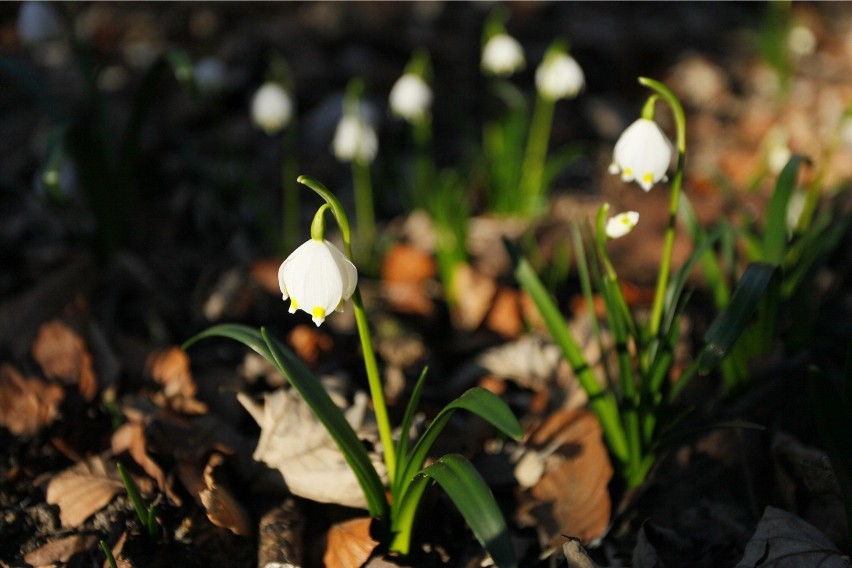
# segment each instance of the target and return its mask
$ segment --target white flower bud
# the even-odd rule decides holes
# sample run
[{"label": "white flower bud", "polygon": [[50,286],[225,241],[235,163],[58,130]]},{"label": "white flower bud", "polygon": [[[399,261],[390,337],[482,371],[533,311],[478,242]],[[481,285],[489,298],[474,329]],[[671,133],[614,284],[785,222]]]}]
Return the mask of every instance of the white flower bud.
[{"label": "white flower bud", "polygon": [[406,73],[399,78],[391,90],[389,100],[392,112],[397,116],[411,122],[418,122],[424,118],[432,103],[432,90],[422,77],[412,73]]},{"label": "white flower bud", "polygon": [[613,161],[609,168],[609,172],[613,174],[621,174],[621,179],[626,182],[635,181],[647,192],[652,188],[655,183],[666,180],[666,173],[672,161],[673,149],[671,143],[654,121],[647,119],[639,118],[624,131],[614,147]]},{"label": "white flower bud", "polygon": [[353,295],[357,282],[357,269],[343,253],[328,241],[324,240],[310,239],[295,250],[281,265],[278,272],[279,285],[284,300],[290,299],[289,313],[294,313],[298,308],[311,315],[315,325],[320,326],[327,315],[336,310],[341,310],[343,303]]},{"label": "white flower bud", "polygon": [[378,139],[375,130],[361,118],[356,115],[350,115],[344,114],[337,126],[333,142],[333,151],[338,160],[345,162],[357,161],[363,164],[370,164],[374,159],[378,150]]},{"label": "white flower bud", "polygon": [[289,94],[278,84],[271,82],[267,82],[259,88],[253,97],[251,105],[251,115],[254,123],[270,136],[278,134],[291,122],[293,114],[293,103]]},{"label": "white flower bud", "polygon": [[525,66],[525,59],[523,49],[519,42],[511,36],[505,33],[500,33],[490,38],[486,43],[482,52],[481,67],[484,73],[503,77],[507,77],[520,70]]},{"label": "white flower bud", "polygon": [[616,215],[608,219],[605,228],[605,232],[608,238],[615,239],[625,236],[633,230],[637,224],[639,219],[639,213],[635,211],[628,211]]},{"label": "white flower bud", "polygon": [[584,86],[585,80],[583,72],[576,60],[569,55],[562,53],[546,56],[536,71],[536,86],[542,97],[554,101],[564,98],[574,98]]}]

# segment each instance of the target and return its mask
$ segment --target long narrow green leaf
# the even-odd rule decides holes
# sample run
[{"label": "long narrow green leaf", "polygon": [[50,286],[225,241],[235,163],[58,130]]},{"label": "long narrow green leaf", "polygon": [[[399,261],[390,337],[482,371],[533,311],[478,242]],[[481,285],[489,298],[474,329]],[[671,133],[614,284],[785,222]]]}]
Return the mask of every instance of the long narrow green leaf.
[{"label": "long narrow green leaf", "polygon": [[399,478],[399,486],[404,492],[406,486],[415,476],[417,472],[422,466],[433,444],[455,411],[463,409],[471,412],[486,420],[505,434],[519,441],[523,436],[523,430],[516,418],[504,401],[493,393],[480,387],[473,387],[444,407],[429,425],[412,450],[411,455],[406,458],[399,456],[400,460],[405,459],[405,463],[402,469],[402,474]]},{"label": "long narrow green leaf", "polygon": [[400,487],[400,482],[403,464],[406,463],[408,456],[409,432],[419,401],[428,371],[428,367],[424,367],[420,375],[410,396],[403,418],[400,429],[400,434],[397,449],[397,470],[394,480],[395,489],[391,494],[397,494],[396,488]]},{"label": "long narrow green leaf", "polygon": [[778,176],[775,189],[769,204],[763,238],[763,261],[778,265],[783,263],[788,240],[787,219],[787,210],[790,199],[796,187],[798,172],[800,166],[804,160],[803,156],[793,155]]},{"label": "long narrow green leaf", "polygon": [[434,479],[448,495],[460,512],[477,539],[490,554],[496,566],[503,568],[511,568],[517,566],[517,561],[503,516],[484,480],[469,461],[460,454],[448,454],[418,474],[417,490],[406,507],[407,511],[415,510],[425,487],[422,480]]},{"label": "long narrow green leaf", "polygon": [[355,474],[364,493],[371,515],[386,519],[388,507],[382,483],[370,460],[366,450],[341,411],[334,403],[320,383],[298,358],[288,349],[268,336],[264,330],[258,331],[252,328],[237,324],[221,324],[205,330],[184,343],[184,349],[201,339],[212,337],[223,337],[236,340],[251,348],[275,365],[288,379],[290,383],[299,393],[325,427],[340,449]]}]

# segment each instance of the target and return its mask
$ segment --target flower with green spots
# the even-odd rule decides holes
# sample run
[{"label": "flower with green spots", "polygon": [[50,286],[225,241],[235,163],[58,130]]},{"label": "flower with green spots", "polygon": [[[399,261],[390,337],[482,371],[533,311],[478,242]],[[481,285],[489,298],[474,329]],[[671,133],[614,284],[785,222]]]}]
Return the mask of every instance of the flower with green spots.
[{"label": "flower with green spots", "polygon": [[609,239],[615,239],[626,235],[632,231],[638,223],[639,217],[639,213],[635,211],[628,211],[616,215],[608,219],[605,228],[605,233]]},{"label": "flower with green spots", "polygon": [[356,267],[340,250],[326,240],[312,238],[297,248],[281,265],[278,272],[279,285],[284,300],[290,299],[290,314],[300,309],[311,315],[315,325],[320,326],[327,315],[336,310],[341,311],[344,302],[352,296],[355,290],[358,276]]},{"label": "flower with green spots", "polygon": [[673,149],[671,143],[656,123],[652,119],[640,118],[635,121],[624,131],[614,147],[613,161],[609,168],[611,174],[621,174],[621,179],[626,182],[635,181],[647,192],[658,182],[667,180],[666,173],[672,161]]}]

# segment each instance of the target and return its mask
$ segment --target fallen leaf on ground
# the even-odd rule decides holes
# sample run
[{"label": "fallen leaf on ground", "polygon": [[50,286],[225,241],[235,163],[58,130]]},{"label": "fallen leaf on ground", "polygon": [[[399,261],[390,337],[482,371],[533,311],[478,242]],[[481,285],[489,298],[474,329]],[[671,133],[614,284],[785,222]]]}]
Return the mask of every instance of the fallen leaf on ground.
[{"label": "fallen leaf on ground", "polygon": [[316,365],[322,352],[328,352],[332,350],[334,343],[331,337],[311,325],[299,324],[289,334],[287,339],[289,344],[301,359],[311,366]]},{"label": "fallen leaf on ground", "polygon": [[385,299],[393,310],[404,313],[427,316],[434,312],[434,304],[424,287],[426,282],[435,277],[437,271],[435,262],[431,255],[410,245],[402,243],[395,243],[384,257],[382,265],[382,287]]},{"label": "fallen leaf on ground", "polygon": [[150,455],[146,448],[146,439],[143,425],[129,421],[114,432],[111,441],[111,448],[114,455],[127,451],[138,465],[143,468],[146,474],[154,480],[160,489],[165,493],[172,504],[180,506],[182,501],[173,489],[163,470]]},{"label": "fallen leaf on ground", "polygon": [[378,544],[370,535],[370,530],[372,519],[368,518],[357,518],[333,525],[329,530],[327,547],[323,558],[326,568],[357,568],[363,565],[370,557]]},{"label": "fallen leaf on ground", "polygon": [[24,560],[30,565],[37,567],[46,566],[51,566],[57,563],[67,563],[75,554],[89,550],[97,544],[97,538],[92,535],[81,535],[77,534],[50,541],[38,548],[28,553],[24,556]]},{"label": "fallen leaf on ground", "polygon": [[24,378],[11,364],[3,363],[0,367],[0,426],[5,426],[15,435],[31,435],[53,422],[56,417],[59,406],[64,398],[64,391],[60,385],[46,383],[36,378]]},{"label": "fallen leaf on ground", "polygon": [[527,463],[536,459],[541,460],[542,470],[540,478],[522,498],[517,517],[521,526],[536,526],[543,541],[551,545],[563,535],[577,538],[587,543],[601,536],[609,523],[611,503],[607,487],[613,471],[606,448],[603,443],[599,423],[593,414],[585,410],[557,411],[530,436]]},{"label": "fallen leaf on ground", "polygon": [[87,401],[92,400],[97,392],[97,380],[94,372],[92,358],[86,347],[84,340],[75,332],[60,320],[53,320],[41,325],[32,346],[32,357],[41,367],[47,377],[59,380],[68,385],[77,385],[80,392]]},{"label": "fallen leaf on ground", "polygon": [[245,509],[235,498],[222,479],[222,475],[217,471],[224,466],[224,456],[219,453],[212,453],[202,474],[206,489],[200,490],[200,498],[209,519],[214,525],[228,529],[233,533],[242,536],[248,536],[253,532],[249,516]]},{"label": "fallen leaf on ground", "polygon": [[842,555],[825,535],[797,516],[780,509],[767,506],[753,536],[747,545],[742,560],[737,564],[737,568],[776,567],[818,566],[822,568],[848,568],[850,564],[847,558]]},{"label": "fallen leaf on ground", "polygon": [[[333,503],[356,508],[366,508],[366,502],[360,486],[351,468],[334,441],[300,396],[294,391],[279,389],[265,395],[263,405],[259,404],[243,393],[238,394],[238,400],[261,427],[261,434],[253,457],[280,471],[288,487],[293,494],[322,503]],[[363,393],[358,393],[352,406],[345,411],[347,419],[357,433],[362,427],[368,399]],[[371,461],[382,478],[386,476],[382,459],[374,452],[370,452]]]},{"label": "fallen leaf on ground", "polygon": [[253,280],[262,288],[270,294],[278,296],[281,294],[280,287],[278,280],[278,271],[284,258],[280,259],[262,259],[254,261],[249,267],[249,277]]},{"label": "fallen leaf on ground", "polygon": [[516,290],[509,288],[500,288],[495,297],[491,308],[486,318],[486,327],[502,336],[504,338],[516,338],[523,332],[523,322],[521,314],[520,293]]},{"label": "fallen leaf on ground", "polygon": [[57,504],[60,509],[60,521],[64,527],[76,527],[83,523],[88,517],[99,511],[109,503],[115,495],[123,490],[123,485],[114,464],[103,461],[100,457],[96,456],[85,462],[81,462],[64,471],[53,478],[48,485],[46,497],[47,504]]},{"label": "fallen leaf on ground", "polygon": [[453,292],[456,302],[452,315],[454,325],[464,330],[470,331],[479,327],[490,309],[497,290],[497,285],[495,279],[479,272],[469,264],[459,263],[454,270],[452,280]]},{"label": "fallen leaf on ground", "polygon": [[146,374],[156,382],[161,385],[167,397],[172,397],[180,395],[189,398],[195,398],[197,389],[191,373],[189,357],[181,348],[173,346],[151,352],[146,359]]}]

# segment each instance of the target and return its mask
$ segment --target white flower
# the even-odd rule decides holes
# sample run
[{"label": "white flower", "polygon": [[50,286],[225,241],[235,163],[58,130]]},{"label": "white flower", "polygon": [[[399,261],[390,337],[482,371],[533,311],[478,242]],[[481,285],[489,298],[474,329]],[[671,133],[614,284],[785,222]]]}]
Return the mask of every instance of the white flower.
[{"label": "white flower", "polygon": [[798,56],[810,55],[814,53],[817,45],[817,40],[813,32],[807,27],[803,25],[795,25],[789,32],[787,39],[787,47],[792,53]]},{"label": "white flower", "polygon": [[363,120],[359,115],[344,114],[337,126],[333,142],[333,151],[338,160],[345,162],[357,161],[363,164],[368,164],[372,162],[378,152],[378,141],[376,133],[372,127]]},{"label": "white flower", "polygon": [[499,76],[506,77],[522,69],[525,65],[525,59],[523,49],[519,42],[511,36],[505,33],[500,33],[490,38],[486,43],[482,51],[481,68],[486,73]]},{"label": "white flower", "polygon": [[640,118],[633,123],[624,131],[614,147],[613,161],[609,168],[609,172],[613,174],[621,173],[621,179],[626,182],[635,181],[647,192],[652,188],[655,183],[666,180],[666,172],[671,164],[673,151],[671,143],[654,121],[648,119]]},{"label": "white flower", "polygon": [[267,82],[259,88],[252,98],[251,109],[251,115],[254,123],[270,136],[277,134],[289,124],[293,115],[293,102],[288,92],[279,85],[272,82]]},{"label": "white flower", "polygon": [[279,285],[284,300],[290,299],[289,313],[294,313],[298,308],[309,313],[317,327],[322,324],[327,314],[342,308],[343,302],[350,298],[354,292],[357,282],[357,270],[353,263],[338,249],[326,240],[310,239],[295,250],[281,265],[278,272]]},{"label": "white flower", "polygon": [[605,231],[608,238],[613,239],[617,239],[630,233],[637,224],[639,219],[639,213],[635,211],[628,211],[616,215],[608,219],[606,224]]},{"label": "white flower", "polygon": [[19,39],[22,44],[35,44],[57,38],[62,34],[62,24],[58,14],[49,2],[37,1],[22,2],[18,15],[16,27]]},{"label": "white flower", "polygon": [[574,58],[564,53],[556,53],[546,57],[537,69],[535,78],[538,91],[544,98],[554,101],[564,98],[574,98],[585,85],[585,78],[582,70]]},{"label": "white flower", "polygon": [[432,90],[422,77],[413,73],[404,73],[397,81],[391,90],[389,98],[390,106],[394,114],[410,122],[417,122],[424,117],[432,102]]},{"label": "white flower", "polygon": [[226,84],[227,78],[227,72],[224,64],[220,59],[211,56],[203,59],[196,63],[194,70],[194,74],[195,82],[200,92],[207,95],[213,95],[217,94],[223,90]]}]

